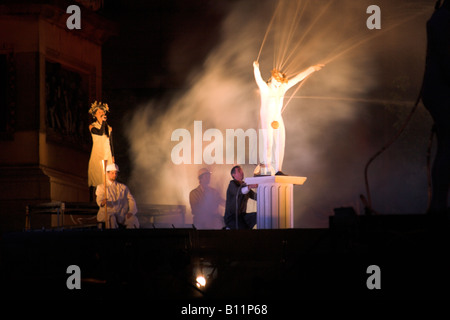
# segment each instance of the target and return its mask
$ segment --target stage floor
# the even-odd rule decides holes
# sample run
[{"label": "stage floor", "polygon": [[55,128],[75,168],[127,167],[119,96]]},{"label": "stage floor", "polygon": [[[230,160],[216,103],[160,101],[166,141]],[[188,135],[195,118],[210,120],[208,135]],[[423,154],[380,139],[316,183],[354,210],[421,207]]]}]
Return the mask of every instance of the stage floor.
[{"label": "stage floor", "polygon": [[[448,223],[430,224],[427,218],[419,215],[360,217],[356,219],[330,219],[330,228],[324,229],[241,230],[152,229],[124,230],[73,229],[67,230],[41,230],[4,234],[1,241],[1,257],[2,291],[13,298],[50,299],[107,299],[121,297],[128,299],[202,300],[207,299],[405,299],[411,298],[446,299],[450,297],[448,292],[450,264],[447,260],[450,245]],[[80,289],[68,289],[68,282],[74,279],[68,269],[69,265],[79,267]],[[201,273],[207,280],[205,287],[197,287],[195,278]],[[369,288],[373,279],[381,282],[381,289]],[[371,278],[374,266],[379,269],[378,278]]]}]

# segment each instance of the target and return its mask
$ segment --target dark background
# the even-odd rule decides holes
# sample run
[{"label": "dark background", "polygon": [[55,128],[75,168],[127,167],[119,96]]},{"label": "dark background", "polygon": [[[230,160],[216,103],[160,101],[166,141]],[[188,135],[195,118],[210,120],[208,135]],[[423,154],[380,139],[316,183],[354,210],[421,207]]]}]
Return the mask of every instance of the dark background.
[{"label": "dark background", "polygon": [[121,168],[121,179],[127,181],[131,169],[128,153],[129,143],[124,134],[124,126],[133,124],[122,121],[125,116],[130,114],[137,105],[163,96],[177,93],[185,88],[185,80],[191,70],[200,66],[208,53],[220,39],[220,25],[228,7],[235,1],[194,0],[190,1],[176,0],[136,0],[130,1],[119,0],[115,1],[106,1],[98,13],[114,22],[118,32],[104,44],[102,53],[103,65],[103,101],[109,103],[111,110],[109,118],[111,126],[115,127],[114,143],[116,158]]}]

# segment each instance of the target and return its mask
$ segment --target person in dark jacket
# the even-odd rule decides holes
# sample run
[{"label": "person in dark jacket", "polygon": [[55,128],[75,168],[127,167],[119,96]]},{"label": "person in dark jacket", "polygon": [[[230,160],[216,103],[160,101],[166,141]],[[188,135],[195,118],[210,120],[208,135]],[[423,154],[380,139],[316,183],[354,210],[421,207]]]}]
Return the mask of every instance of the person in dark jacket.
[{"label": "person in dark jacket", "polygon": [[249,198],[256,200],[257,194],[251,188],[257,188],[257,185],[247,185],[244,181],[244,172],[240,166],[234,166],[231,171],[231,175],[234,179],[230,181],[227,191],[226,198],[226,203],[224,219],[225,225],[227,229],[252,229],[256,224],[256,212],[247,213],[247,203]]}]

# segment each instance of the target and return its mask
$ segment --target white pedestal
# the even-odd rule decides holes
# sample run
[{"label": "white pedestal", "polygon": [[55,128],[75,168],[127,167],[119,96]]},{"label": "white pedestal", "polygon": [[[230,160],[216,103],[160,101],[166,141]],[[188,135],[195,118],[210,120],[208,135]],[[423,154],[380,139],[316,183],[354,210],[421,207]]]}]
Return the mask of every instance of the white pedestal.
[{"label": "white pedestal", "polygon": [[248,184],[258,184],[257,195],[257,229],[279,229],[294,228],[294,212],[293,185],[303,185],[307,178],[306,177],[286,176],[258,176],[245,178],[245,182]]}]

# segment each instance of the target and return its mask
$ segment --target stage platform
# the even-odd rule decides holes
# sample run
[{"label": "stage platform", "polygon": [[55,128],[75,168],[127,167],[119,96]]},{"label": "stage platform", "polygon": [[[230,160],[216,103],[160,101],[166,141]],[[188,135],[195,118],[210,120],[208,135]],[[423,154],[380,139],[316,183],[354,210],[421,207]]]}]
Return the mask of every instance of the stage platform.
[{"label": "stage platform", "polygon": [[[112,298],[165,300],[240,299],[288,299],[406,299],[413,298],[449,299],[450,265],[447,258],[450,246],[448,222],[437,222],[423,215],[330,217],[330,227],[321,229],[239,230],[197,230],[193,228],[174,228],[126,230],[102,230],[93,228],[58,230],[34,230],[4,234],[1,241],[1,255],[2,293],[14,298],[47,299],[108,299]],[[66,269],[73,265],[80,267],[81,289],[69,289],[66,282],[71,275]],[[367,282],[371,274],[368,270],[369,266],[376,266],[380,268],[381,289],[369,289]],[[206,278],[206,287],[197,287],[195,279],[201,272]]]}]

